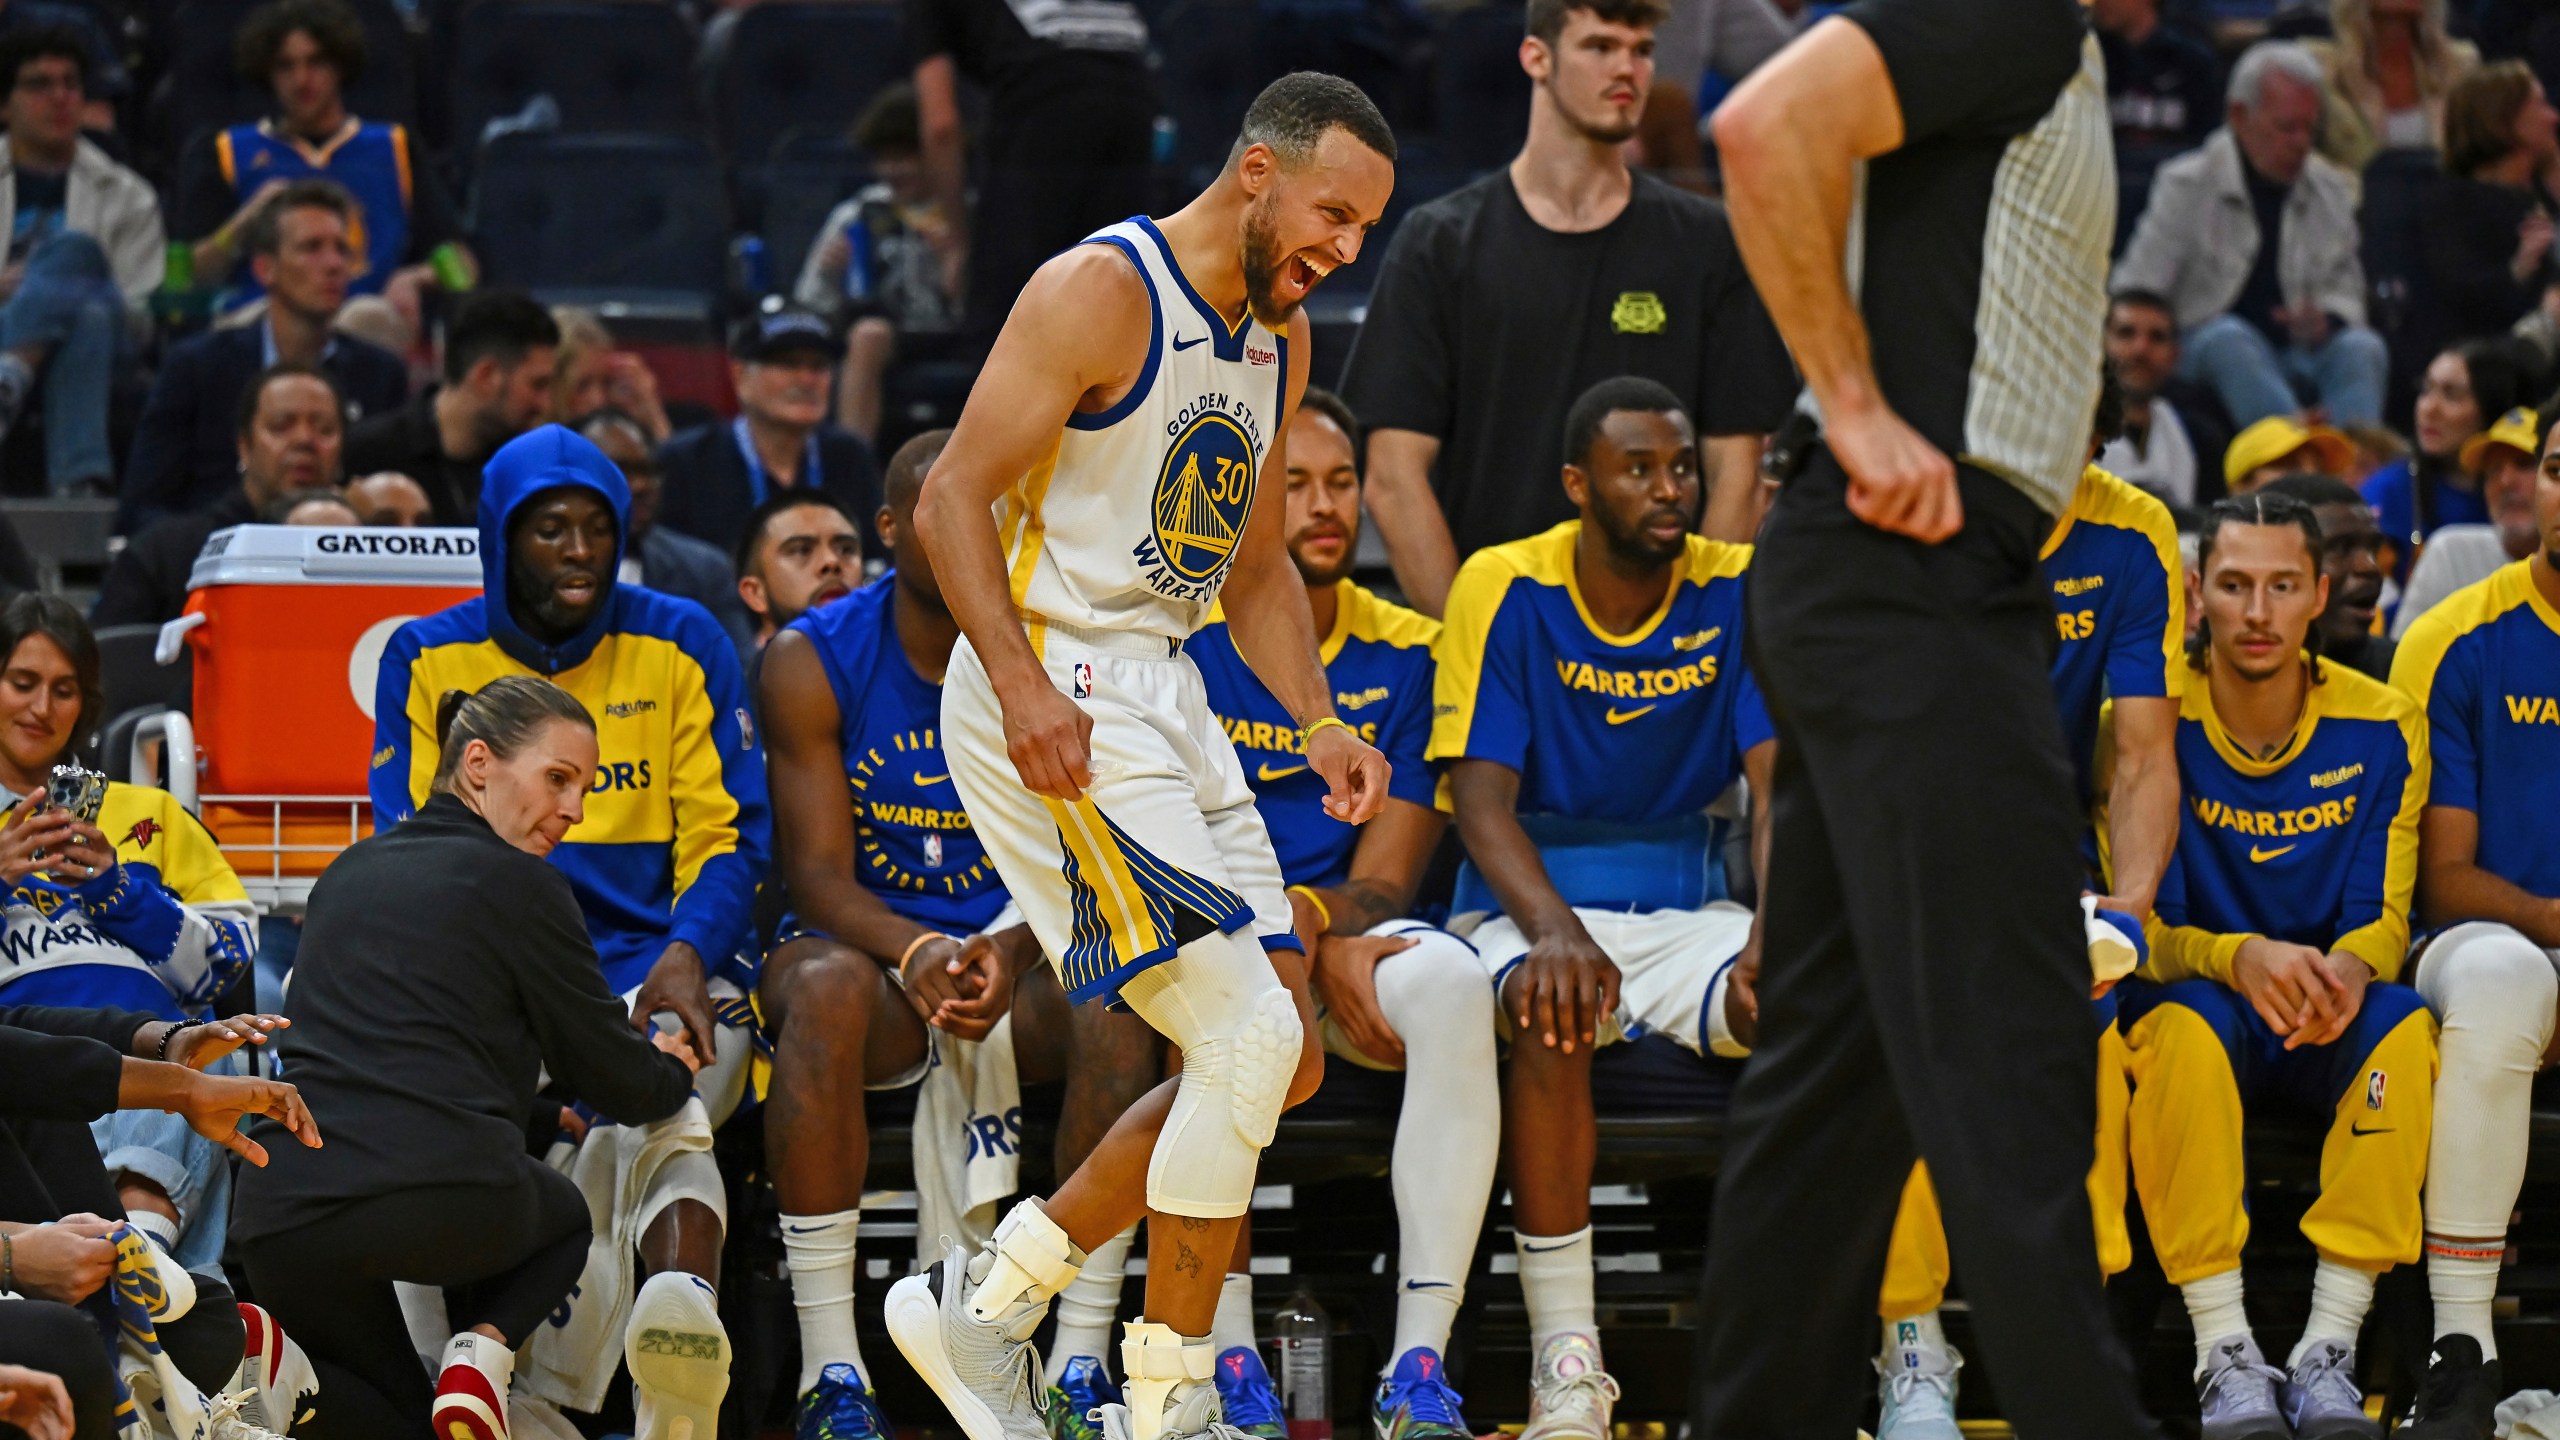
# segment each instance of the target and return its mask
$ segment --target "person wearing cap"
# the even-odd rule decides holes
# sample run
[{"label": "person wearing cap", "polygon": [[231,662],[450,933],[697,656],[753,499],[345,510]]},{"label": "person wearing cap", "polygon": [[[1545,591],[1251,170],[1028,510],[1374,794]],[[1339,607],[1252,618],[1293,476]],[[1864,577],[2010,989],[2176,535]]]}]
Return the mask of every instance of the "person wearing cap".
[{"label": "person wearing cap", "polygon": [[2251,424],[2234,437],[2224,455],[2223,469],[2229,495],[2244,495],[2281,476],[2306,472],[2336,474],[2347,471],[2355,459],[2354,445],[2342,432],[2324,425],[2306,425],[2291,416],[2278,415]]},{"label": "person wearing cap", "polygon": [[2539,533],[2534,513],[2534,494],[2538,469],[2539,411],[2517,406],[2506,411],[2490,428],[2464,442],[2458,455],[2463,470],[2478,477],[2488,522],[2447,524],[2429,536],[2403,590],[2390,633],[2397,639],[2419,618],[2443,600],[2513,562],[2527,559],[2538,546]]},{"label": "person wearing cap", "polygon": [[751,513],[771,495],[792,488],[827,490],[857,517],[873,514],[879,507],[878,471],[872,451],[859,437],[826,421],[835,367],[842,357],[842,342],[825,319],[801,307],[771,304],[733,329],[730,344],[732,378],[741,411],[735,418],[676,433],[660,450],[663,492],[660,524],[732,552]]}]

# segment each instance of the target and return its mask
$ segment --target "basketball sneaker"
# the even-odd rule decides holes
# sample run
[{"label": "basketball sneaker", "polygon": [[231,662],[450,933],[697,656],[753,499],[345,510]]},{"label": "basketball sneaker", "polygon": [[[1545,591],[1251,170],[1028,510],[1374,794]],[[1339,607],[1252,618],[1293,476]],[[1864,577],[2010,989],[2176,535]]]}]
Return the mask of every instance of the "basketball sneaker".
[{"label": "basketball sneaker", "polygon": [[1425,1346],[1408,1350],[1381,1381],[1373,1401],[1371,1416],[1375,1440],[1472,1440],[1473,1432],[1460,1413],[1462,1397],[1447,1384],[1441,1355]]},{"label": "basketball sneaker", "polygon": [[2284,1373],[2267,1364],[2252,1337],[2237,1333],[2213,1344],[2206,1369],[2197,1381],[2200,1403],[2202,1440],[2291,1440],[2292,1432],[2285,1420],[2279,1395],[2286,1378]]},{"label": "basketball sneaker", "polygon": [[1928,1344],[1898,1345],[1874,1362],[1880,1378],[1880,1408],[1876,1440],[1962,1440],[1953,1407],[1962,1360],[1951,1348]]},{"label": "basketball sneaker", "polygon": [[997,1262],[991,1243],[973,1254],[955,1245],[930,1270],[902,1279],[891,1288],[886,1305],[887,1328],[901,1351],[972,1440],[1049,1440],[1034,1376],[1040,1373],[1039,1357],[1031,1339],[1047,1310],[1046,1300],[1017,1299],[985,1323],[973,1318],[968,1302]]},{"label": "basketball sneaker", "polygon": [[2325,1339],[2313,1345],[2291,1369],[2281,1389],[2282,1410],[2297,1440],[2382,1440],[2382,1426],[2364,1413],[2364,1397],[2353,1377],[2354,1349]]},{"label": "basketball sneaker", "polygon": [[1226,1425],[1261,1440],[1288,1440],[1287,1420],[1275,1387],[1256,1349],[1236,1346],[1218,1354],[1212,1376]]},{"label": "basketball sneaker", "polygon": [[1070,1360],[1056,1383],[1047,1388],[1046,1417],[1051,1440],[1102,1440],[1102,1430],[1094,1414],[1101,1406],[1123,1404],[1123,1393],[1112,1382],[1101,1358],[1079,1355]]},{"label": "basketball sneaker", "polygon": [[2495,1408],[2507,1394],[2500,1359],[2484,1358],[2479,1341],[2468,1334],[2452,1333],[2435,1339],[2430,1363],[2409,1417],[2394,1434],[2402,1440],[2491,1440],[2495,1430]]},{"label": "basketball sneaker", "polygon": [[1533,1376],[1528,1419],[1521,1433],[1521,1440],[1612,1440],[1612,1406],[1621,1393],[1618,1383],[1602,1369],[1599,1344],[1593,1335],[1567,1331],[1550,1339],[1541,1352]]},{"label": "basketball sneaker", "polygon": [[793,1440],[890,1440],[893,1430],[853,1365],[840,1362],[824,1366],[818,1382],[799,1398]]},{"label": "basketball sneaker", "polygon": [[304,1413],[304,1401],[318,1391],[318,1379],[304,1353],[261,1306],[240,1301],[237,1308],[244,1327],[244,1357],[230,1389],[243,1395],[238,1414],[248,1422],[279,1434],[288,1432]]},{"label": "basketball sneaker", "polygon": [[[1220,1391],[1214,1384],[1191,1382],[1176,1386],[1167,1399],[1160,1424],[1151,1440],[1245,1440],[1246,1433],[1221,1419]],[[1115,1403],[1099,1406],[1098,1413],[1103,1440],[1139,1440],[1134,1416],[1125,1404]]]},{"label": "basketball sneaker", "polygon": [[679,1271],[665,1271],[650,1277],[637,1292],[625,1333],[625,1359],[634,1384],[635,1440],[717,1440],[719,1406],[729,1384],[730,1344],[717,1312],[717,1291],[703,1278]]},{"label": "basketball sneaker", "polygon": [[438,1377],[431,1410],[431,1428],[436,1440],[508,1440],[506,1401],[493,1384],[487,1373],[467,1358],[454,1358],[444,1365]]}]

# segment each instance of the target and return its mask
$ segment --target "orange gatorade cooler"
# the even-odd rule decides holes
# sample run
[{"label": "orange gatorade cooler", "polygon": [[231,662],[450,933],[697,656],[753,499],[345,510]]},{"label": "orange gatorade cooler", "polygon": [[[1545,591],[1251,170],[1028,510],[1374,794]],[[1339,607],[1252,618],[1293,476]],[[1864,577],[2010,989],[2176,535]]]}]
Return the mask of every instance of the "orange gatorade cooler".
[{"label": "orange gatorade cooler", "polygon": [[402,623],[476,597],[482,590],[478,535],[471,529],[242,525],[212,535],[194,567],[186,612],[164,629],[161,650],[168,657],[180,636],[193,653],[193,718],[205,819],[228,851],[237,844],[267,855],[233,857],[246,880],[252,870],[316,875],[328,856],[371,827],[351,806],[366,794],[377,666],[390,637]]}]

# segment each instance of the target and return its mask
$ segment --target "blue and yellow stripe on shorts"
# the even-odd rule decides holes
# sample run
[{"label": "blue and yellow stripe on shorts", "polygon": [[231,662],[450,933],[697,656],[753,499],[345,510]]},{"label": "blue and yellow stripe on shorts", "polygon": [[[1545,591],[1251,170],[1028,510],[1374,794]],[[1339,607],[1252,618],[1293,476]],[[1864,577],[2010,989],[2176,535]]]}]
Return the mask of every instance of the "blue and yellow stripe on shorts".
[{"label": "blue and yellow stripe on shorts", "polygon": [[1133,974],[1172,958],[1177,948],[1177,909],[1194,912],[1222,932],[1231,933],[1252,921],[1252,907],[1237,893],[1166,862],[1132,838],[1086,797],[1071,802],[1043,797],[1058,828],[1071,913],[1071,940],[1061,961],[1061,979],[1073,1004],[1104,996],[1116,1001],[1119,988]]}]

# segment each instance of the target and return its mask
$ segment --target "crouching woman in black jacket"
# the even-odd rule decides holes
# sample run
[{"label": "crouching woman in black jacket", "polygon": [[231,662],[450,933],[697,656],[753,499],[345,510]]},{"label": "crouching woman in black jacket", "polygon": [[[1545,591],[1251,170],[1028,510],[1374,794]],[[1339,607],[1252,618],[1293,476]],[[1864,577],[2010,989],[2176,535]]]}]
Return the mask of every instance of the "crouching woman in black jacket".
[{"label": "crouching woman in black jacket", "polygon": [[[678,1036],[641,1037],[607,987],[567,879],[542,859],[579,820],[598,753],[593,719],[576,698],[541,678],[518,676],[443,697],[438,716],[440,755],[431,799],[408,821],[350,847],[323,874],[312,892],[280,1047],[283,1067],[329,1139],[321,1151],[269,1144],[276,1162],[242,1182],[231,1230],[258,1298],[304,1346],[321,1376],[315,1414],[295,1434],[339,1440],[506,1440],[505,1400],[516,1349],[566,1297],[581,1271],[591,1229],[585,1202],[573,1183],[527,1154],[526,1127],[543,1069],[612,1121],[638,1125],[668,1117],[689,1097],[696,1060]],[[442,1287],[456,1328],[431,1395],[402,1319],[393,1281]]]}]

